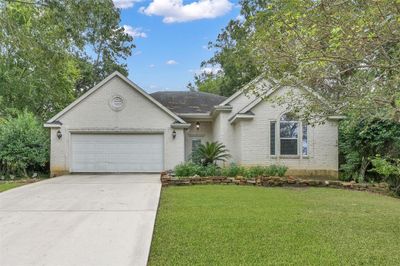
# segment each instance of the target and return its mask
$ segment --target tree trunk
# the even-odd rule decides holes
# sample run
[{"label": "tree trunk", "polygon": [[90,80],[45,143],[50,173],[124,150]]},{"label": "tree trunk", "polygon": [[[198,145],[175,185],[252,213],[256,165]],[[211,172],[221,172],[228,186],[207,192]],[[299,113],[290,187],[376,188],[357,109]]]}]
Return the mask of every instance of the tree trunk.
[{"label": "tree trunk", "polygon": [[362,157],[361,166],[360,165],[359,179],[363,180],[364,182],[365,178],[365,174],[368,167],[370,163],[368,159],[366,157]]}]

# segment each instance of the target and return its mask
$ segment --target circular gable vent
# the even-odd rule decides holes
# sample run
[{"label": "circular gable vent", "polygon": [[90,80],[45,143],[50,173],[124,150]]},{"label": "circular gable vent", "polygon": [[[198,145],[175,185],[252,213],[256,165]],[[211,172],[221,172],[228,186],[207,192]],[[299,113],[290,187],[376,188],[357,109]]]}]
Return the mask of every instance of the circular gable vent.
[{"label": "circular gable vent", "polygon": [[119,111],[123,109],[125,105],[125,101],[123,97],[119,95],[114,95],[110,100],[110,105],[111,109],[115,111]]}]

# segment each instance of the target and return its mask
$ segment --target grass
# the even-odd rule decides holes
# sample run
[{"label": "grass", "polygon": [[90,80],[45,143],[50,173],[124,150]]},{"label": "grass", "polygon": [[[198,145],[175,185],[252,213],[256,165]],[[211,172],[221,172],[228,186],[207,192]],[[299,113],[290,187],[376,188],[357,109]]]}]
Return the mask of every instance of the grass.
[{"label": "grass", "polygon": [[18,179],[11,181],[0,181],[0,192],[4,192],[4,191],[18,187],[24,185],[36,182],[48,177],[43,177],[41,176],[37,178]]},{"label": "grass", "polygon": [[25,183],[9,182],[5,183],[0,183],[0,192],[1,192],[17,187],[25,184]]},{"label": "grass", "polygon": [[209,186],[171,187],[163,189],[152,244],[149,265],[362,265],[398,265],[400,258],[400,200],[394,198],[363,192],[324,188],[313,188],[303,189],[248,187],[211,185]]}]

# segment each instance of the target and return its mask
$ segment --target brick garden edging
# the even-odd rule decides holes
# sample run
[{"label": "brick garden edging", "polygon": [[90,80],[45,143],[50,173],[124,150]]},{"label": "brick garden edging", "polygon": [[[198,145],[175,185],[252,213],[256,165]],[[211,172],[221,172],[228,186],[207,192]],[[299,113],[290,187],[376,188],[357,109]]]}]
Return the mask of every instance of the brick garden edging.
[{"label": "brick garden edging", "polygon": [[252,179],[247,179],[240,177],[232,178],[234,177],[198,177],[198,176],[183,178],[178,178],[170,176],[168,173],[163,172],[161,175],[161,182],[163,187],[172,186],[198,185],[203,184],[214,184],[237,185],[249,185],[253,186],[276,187],[325,187],[347,189],[372,192],[386,195],[390,193],[389,187],[387,183],[357,183],[353,181],[349,182],[345,182],[337,180],[325,180],[303,179],[292,177],[281,177],[273,176],[265,177],[263,176]]}]

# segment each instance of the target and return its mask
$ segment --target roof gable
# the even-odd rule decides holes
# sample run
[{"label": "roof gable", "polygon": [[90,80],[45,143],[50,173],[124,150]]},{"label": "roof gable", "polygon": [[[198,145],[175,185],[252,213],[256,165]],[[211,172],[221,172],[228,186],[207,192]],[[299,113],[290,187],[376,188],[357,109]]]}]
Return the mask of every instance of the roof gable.
[{"label": "roof gable", "polygon": [[99,89],[109,81],[114,78],[118,77],[128,84],[130,87],[138,92],[163,111],[180,123],[185,124],[186,122],[156,100],[148,94],[142,89],[123,75],[116,70],[115,72],[111,74],[103,80],[97,84],[91,89],[78,98],[73,102],[57,114],[48,120],[46,124],[51,124],[55,122],[65,114],[71,110],[85,99],[87,98]]},{"label": "roof gable", "polygon": [[233,122],[236,116],[241,115],[247,114],[252,111],[255,106],[262,102],[267,98],[271,97],[271,95],[279,91],[284,88],[288,89],[296,89],[305,93],[308,93],[312,95],[324,104],[328,104],[325,98],[320,95],[308,87],[295,87],[285,86],[273,87],[271,83],[267,80],[259,76],[236,93],[238,95],[231,95],[235,97],[233,97],[226,99],[232,101],[240,95],[247,89],[251,86],[258,86],[256,85],[261,84],[267,85],[263,87],[262,85],[257,90],[257,92],[260,96],[254,99],[244,106],[237,111],[234,112],[228,119]]},{"label": "roof gable", "polygon": [[315,92],[308,88],[298,87],[290,87],[284,86],[286,87],[268,88],[265,93],[260,96],[262,97],[258,97],[246,106],[237,112],[238,113],[245,113],[252,110],[253,108],[263,101],[268,98],[273,94],[279,91],[284,88],[289,88],[293,90],[294,89],[305,92],[305,93],[309,93],[311,94],[323,103],[327,104],[325,99],[321,96]]},{"label": "roof gable", "polygon": [[241,95],[251,86],[254,85],[260,81],[263,80],[263,77],[260,75],[249,82],[240,89],[234,93],[234,94],[227,98],[226,100],[219,104],[220,105],[226,105],[228,104]]}]

